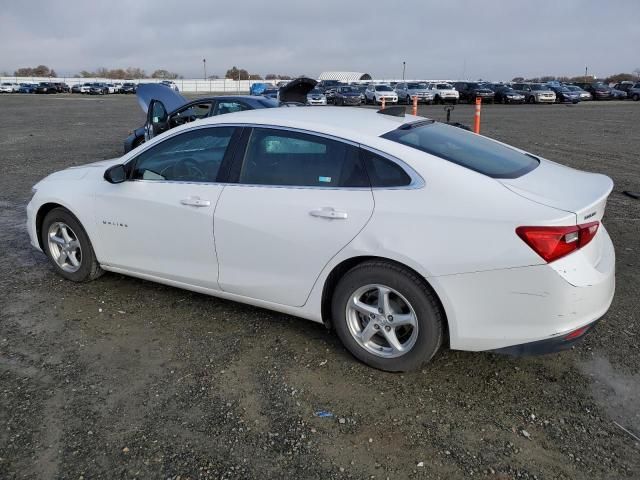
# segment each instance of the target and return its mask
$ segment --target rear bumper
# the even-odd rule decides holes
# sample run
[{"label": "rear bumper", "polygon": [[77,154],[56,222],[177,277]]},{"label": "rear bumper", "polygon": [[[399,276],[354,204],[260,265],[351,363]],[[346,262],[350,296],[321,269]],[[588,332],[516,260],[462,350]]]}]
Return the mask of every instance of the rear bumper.
[{"label": "rear bumper", "polygon": [[444,306],[449,326],[450,345],[452,349],[475,351],[515,349],[525,351],[537,348],[523,345],[538,342],[551,342],[555,348],[564,346],[565,337],[578,329],[591,324],[603,316],[610,307],[615,289],[615,254],[612,243],[603,225],[590,245],[554,263],[428,278]]},{"label": "rear bumper", "polygon": [[594,328],[598,322],[597,320],[566,335],[507,347],[492,350],[493,353],[515,356],[541,355],[545,354],[554,353],[569,349],[579,342]]}]

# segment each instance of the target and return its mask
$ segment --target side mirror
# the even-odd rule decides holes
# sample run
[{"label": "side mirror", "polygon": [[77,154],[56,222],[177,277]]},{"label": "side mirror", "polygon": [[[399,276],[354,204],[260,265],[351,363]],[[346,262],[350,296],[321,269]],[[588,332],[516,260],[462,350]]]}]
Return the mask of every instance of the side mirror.
[{"label": "side mirror", "polygon": [[125,168],[123,164],[120,164],[109,167],[104,174],[104,179],[108,182],[112,184],[116,184],[121,183],[125,181],[127,176]]}]

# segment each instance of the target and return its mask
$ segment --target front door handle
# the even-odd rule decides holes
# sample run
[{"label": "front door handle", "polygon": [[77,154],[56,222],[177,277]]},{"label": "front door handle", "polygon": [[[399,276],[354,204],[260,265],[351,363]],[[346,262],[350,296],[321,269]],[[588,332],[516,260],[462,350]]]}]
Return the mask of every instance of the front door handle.
[{"label": "front door handle", "polygon": [[179,202],[184,205],[198,207],[207,207],[211,204],[209,200],[201,199],[198,197],[188,197],[190,198],[180,200],[182,201]]},{"label": "front door handle", "polygon": [[347,213],[342,211],[338,211],[331,207],[324,207],[319,209],[313,210],[309,212],[310,215],[316,217],[332,219],[347,219],[348,217]]}]

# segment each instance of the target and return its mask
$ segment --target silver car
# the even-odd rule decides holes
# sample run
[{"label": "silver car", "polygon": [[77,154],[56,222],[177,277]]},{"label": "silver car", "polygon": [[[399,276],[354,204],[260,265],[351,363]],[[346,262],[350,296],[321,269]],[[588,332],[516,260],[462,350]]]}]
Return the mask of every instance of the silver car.
[{"label": "silver car", "polygon": [[414,96],[418,98],[418,102],[430,104],[434,102],[435,93],[431,90],[426,82],[400,82],[394,87],[398,97],[398,102],[404,102],[407,104],[411,104]]},{"label": "silver car", "polygon": [[640,99],[640,82],[638,82],[629,89],[627,93],[628,93],[628,97],[630,98],[634,101],[639,101]]},{"label": "silver car", "polygon": [[307,94],[307,105],[327,105],[327,99],[325,95],[321,89],[315,88]]},{"label": "silver car", "polygon": [[556,94],[547,86],[543,84],[535,83],[530,84],[526,83],[518,83],[511,85],[515,91],[525,96],[525,101],[528,103],[555,103],[556,99]]},{"label": "silver car", "polygon": [[580,101],[585,101],[592,100],[592,94],[575,85],[564,85],[566,88],[573,92],[578,92],[580,96]]}]

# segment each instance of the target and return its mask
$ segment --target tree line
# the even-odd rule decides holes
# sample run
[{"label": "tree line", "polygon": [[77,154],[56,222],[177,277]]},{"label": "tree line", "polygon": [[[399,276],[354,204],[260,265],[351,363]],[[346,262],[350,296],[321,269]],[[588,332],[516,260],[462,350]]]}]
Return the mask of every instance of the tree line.
[{"label": "tree line", "polygon": [[276,74],[270,73],[265,75],[264,78],[261,75],[253,73],[249,73],[246,69],[239,68],[235,66],[231,67],[233,68],[227,70],[225,76],[226,79],[241,80],[290,80],[292,77],[288,75]]},{"label": "tree line", "polygon": [[[158,69],[154,71],[149,75],[145,70],[137,67],[130,67],[126,68],[117,68],[113,69],[101,68],[94,71],[82,70],[74,76],[85,78],[135,79],[142,78],[167,79],[180,79],[184,77],[174,72],[169,71],[165,69]],[[14,76],[19,77],[57,77],[56,71],[45,65],[40,65],[36,67],[26,67],[20,68],[14,71]],[[250,73],[245,69],[234,66],[227,70],[224,78],[236,80],[263,80],[262,76],[254,73]],[[288,75],[269,73],[264,76],[264,80],[290,80],[292,77]],[[211,75],[207,79],[218,79],[219,75]]]}]

